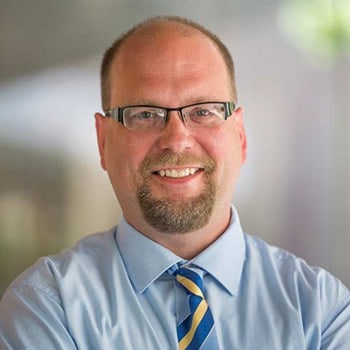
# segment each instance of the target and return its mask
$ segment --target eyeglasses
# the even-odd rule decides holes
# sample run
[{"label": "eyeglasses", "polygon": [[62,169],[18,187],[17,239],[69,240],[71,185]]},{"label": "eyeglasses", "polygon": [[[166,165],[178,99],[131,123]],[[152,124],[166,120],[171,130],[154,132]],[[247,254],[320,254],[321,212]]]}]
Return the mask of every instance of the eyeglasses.
[{"label": "eyeglasses", "polygon": [[143,131],[160,130],[164,128],[168,121],[170,111],[179,111],[182,120],[186,126],[190,128],[209,127],[214,127],[224,122],[232,114],[235,109],[235,104],[232,102],[213,102],[203,102],[184,106],[177,108],[168,108],[156,106],[144,105],[137,105],[118,107],[106,111],[105,117],[109,117],[123,124],[128,129],[138,131]]}]

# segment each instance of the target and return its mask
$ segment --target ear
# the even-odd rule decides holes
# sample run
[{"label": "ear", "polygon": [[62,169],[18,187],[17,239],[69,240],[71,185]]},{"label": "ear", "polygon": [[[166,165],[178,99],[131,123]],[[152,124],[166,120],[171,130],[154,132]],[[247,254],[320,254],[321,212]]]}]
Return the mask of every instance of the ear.
[{"label": "ear", "polygon": [[107,127],[107,120],[103,115],[99,113],[95,113],[95,123],[97,138],[100,157],[100,162],[103,169],[106,170],[105,151],[105,146]]},{"label": "ear", "polygon": [[236,109],[234,113],[236,122],[236,126],[238,127],[238,130],[241,142],[242,156],[242,164],[244,163],[247,157],[247,140],[244,126],[243,117],[243,109],[240,107]]}]

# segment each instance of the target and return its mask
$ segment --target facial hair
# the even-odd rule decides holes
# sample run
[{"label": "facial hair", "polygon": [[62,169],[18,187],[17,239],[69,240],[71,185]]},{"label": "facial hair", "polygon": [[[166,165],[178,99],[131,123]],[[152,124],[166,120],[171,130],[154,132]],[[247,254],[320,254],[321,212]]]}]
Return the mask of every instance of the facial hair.
[{"label": "facial hair", "polygon": [[[200,158],[185,154],[179,155],[171,152],[167,152],[157,157],[147,157],[142,163],[139,171],[140,177],[136,180],[137,192],[137,198],[144,218],[147,223],[158,231],[171,234],[176,233],[186,233],[197,230],[205,226],[209,221],[214,207],[216,195],[216,186],[212,175],[215,169],[215,163],[210,157]],[[184,166],[189,164],[198,164],[203,169],[204,175],[204,187],[200,194],[193,198],[187,199],[156,198],[152,192],[149,179],[153,176],[152,169],[159,167],[167,167]]]}]

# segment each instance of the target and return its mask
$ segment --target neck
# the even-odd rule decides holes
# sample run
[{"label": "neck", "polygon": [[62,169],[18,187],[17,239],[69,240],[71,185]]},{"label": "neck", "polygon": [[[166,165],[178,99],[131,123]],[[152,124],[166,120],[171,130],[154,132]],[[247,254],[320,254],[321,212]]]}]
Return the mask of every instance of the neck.
[{"label": "neck", "polygon": [[142,220],[142,225],[133,225],[133,223],[126,218],[128,222],[144,235],[171,251],[178,256],[189,261],[206,249],[209,246],[223,234],[229,225],[231,218],[231,213],[230,208],[224,212],[220,212],[220,215],[213,213],[209,223],[204,227],[198,230],[186,233],[169,233],[159,232]]}]

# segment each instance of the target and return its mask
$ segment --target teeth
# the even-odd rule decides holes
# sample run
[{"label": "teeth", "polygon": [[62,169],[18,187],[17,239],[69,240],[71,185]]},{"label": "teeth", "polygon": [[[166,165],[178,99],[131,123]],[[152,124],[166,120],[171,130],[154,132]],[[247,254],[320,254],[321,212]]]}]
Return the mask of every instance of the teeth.
[{"label": "teeth", "polygon": [[160,170],[158,173],[160,176],[165,177],[177,178],[184,177],[195,174],[198,170],[198,168],[186,168],[184,169],[178,169],[180,170],[172,169]]}]

